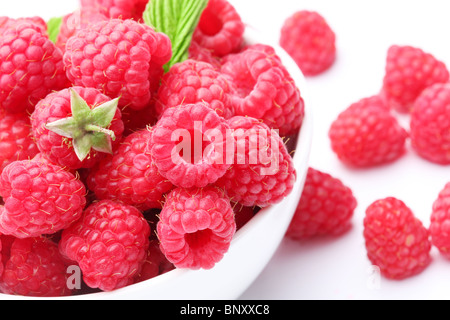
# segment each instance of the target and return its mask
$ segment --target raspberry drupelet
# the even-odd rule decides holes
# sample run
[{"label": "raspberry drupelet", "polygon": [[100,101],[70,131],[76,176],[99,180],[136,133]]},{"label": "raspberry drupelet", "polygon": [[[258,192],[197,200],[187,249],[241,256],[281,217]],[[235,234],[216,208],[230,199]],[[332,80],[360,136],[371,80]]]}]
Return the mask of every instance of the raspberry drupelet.
[{"label": "raspberry drupelet", "polygon": [[432,243],[439,251],[445,258],[450,258],[450,200],[450,183],[447,183],[442,189],[439,194],[435,201],[433,202],[429,229]]},{"label": "raspberry drupelet", "polygon": [[211,269],[221,260],[228,250],[236,229],[233,210],[229,199],[222,190],[213,186],[203,188],[193,188],[189,189],[177,188],[169,193],[160,215],[160,220],[157,225],[157,232],[160,243],[161,250],[169,261],[177,268],[200,269]]}]

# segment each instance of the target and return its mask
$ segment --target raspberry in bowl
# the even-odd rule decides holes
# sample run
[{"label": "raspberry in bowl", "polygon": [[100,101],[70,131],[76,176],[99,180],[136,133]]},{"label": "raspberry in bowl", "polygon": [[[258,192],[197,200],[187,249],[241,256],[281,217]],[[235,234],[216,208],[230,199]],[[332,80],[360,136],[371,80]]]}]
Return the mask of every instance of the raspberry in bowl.
[{"label": "raspberry in bowl", "polygon": [[[90,288],[75,289],[73,295],[62,290],[65,299],[236,299],[253,282],[269,261],[283,238],[298,204],[306,176],[312,135],[312,122],[303,75],[296,64],[285,51],[275,44],[266,43],[262,35],[248,26],[243,31],[240,47],[214,58],[214,64],[204,61],[194,64],[210,85],[198,84],[189,73],[184,84],[189,98],[173,105],[162,99],[160,105],[126,102],[134,114],[151,107],[157,110],[153,124],[134,129],[128,136],[113,135],[116,139],[110,146],[112,154],[101,158],[90,168],[73,169],[64,174],[69,179],[72,175],[84,183],[87,190],[86,205],[83,217],[48,237],[49,241],[58,243],[59,254],[58,266],[48,271],[61,273],[61,265],[79,266],[70,270],[66,284],[76,285],[76,271],[81,269],[87,277],[82,284]],[[252,164],[250,152],[243,158],[229,156],[227,141],[238,151],[239,146],[249,147],[253,137],[234,133],[245,129],[266,133],[263,139],[273,152],[264,162]],[[176,163],[167,154],[179,140],[167,139],[167,132],[173,133],[178,128],[194,136],[212,137],[201,150],[201,156],[196,160],[196,154],[177,153]],[[31,242],[5,240],[4,247],[9,252],[11,261],[27,250],[47,244],[26,237]],[[169,98],[180,92],[167,94],[173,87],[162,89],[166,83],[162,74],[161,86],[156,91],[149,85],[151,101],[158,99],[159,95]],[[95,31],[113,28],[121,22],[97,23]],[[111,34],[120,39],[120,30],[127,28],[129,37],[134,27],[131,21]],[[50,264],[55,265],[53,249],[41,252]],[[14,275],[13,263],[6,262],[2,274]],[[52,166],[42,153],[33,160],[42,162],[42,166]],[[95,264],[107,266],[102,277],[96,275]],[[78,57],[73,55],[68,63],[75,71]],[[210,44],[221,37],[206,31]],[[3,299],[21,299],[27,297],[4,294]],[[106,78],[119,75],[111,70],[101,74]],[[21,176],[13,185],[21,187],[26,181]],[[114,274],[117,267],[126,275],[118,279]],[[112,251],[115,258],[105,262],[104,255]],[[80,61],[86,72],[96,67]],[[232,139],[216,139],[233,131]],[[70,45],[83,45],[82,41],[69,40]],[[226,146],[224,154],[210,152]],[[172,77],[183,79],[184,72],[180,71]],[[218,90],[229,93],[227,98],[217,94]],[[215,0],[209,2],[223,5],[227,1]],[[118,109],[128,111],[127,107],[116,103]],[[95,51],[90,47],[84,51],[94,55]],[[106,128],[97,128],[98,134],[106,132]],[[136,56],[142,57],[141,51],[133,49]],[[113,100],[116,94],[103,92]],[[208,165],[212,159],[222,165]],[[207,12],[211,17],[216,12],[210,8]],[[214,23],[214,29],[226,22]],[[111,53],[111,43],[104,52]],[[110,82],[105,82],[109,89],[114,89]],[[152,184],[145,180],[151,174]],[[100,141],[110,141],[108,135]],[[221,10],[232,10],[225,5]],[[86,73],[83,80],[90,81]],[[238,32],[239,28],[226,30]],[[83,37],[93,35],[84,32]],[[147,77],[158,77],[151,73]],[[230,88],[222,88],[228,83]]]}]

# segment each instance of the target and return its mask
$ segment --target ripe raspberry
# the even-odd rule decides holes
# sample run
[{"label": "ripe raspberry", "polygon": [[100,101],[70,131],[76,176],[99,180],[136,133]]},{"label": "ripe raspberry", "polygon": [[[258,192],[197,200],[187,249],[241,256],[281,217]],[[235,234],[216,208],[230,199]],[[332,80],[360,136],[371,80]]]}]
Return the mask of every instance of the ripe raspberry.
[{"label": "ripe raspberry", "polygon": [[83,183],[73,174],[56,165],[45,162],[30,160],[14,161],[5,168],[0,176],[0,194],[5,203],[0,209],[0,233],[7,235],[12,235],[18,238],[35,237],[45,234],[52,234],[68,226],[80,217],[86,202],[85,196],[86,191]]},{"label": "ripe raspberry", "polygon": [[35,23],[29,23],[18,20],[19,22],[11,25],[8,29],[4,31],[0,37],[0,104],[5,108],[12,112],[32,111],[36,103],[53,90],[59,90],[68,86],[68,81],[65,74],[61,50],[57,48],[48,38],[47,34],[43,33],[41,27]]},{"label": "ripe raspberry", "polygon": [[200,46],[210,50],[214,56],[222,57],[239,50],[243,42],[243,34],[245,30],[245,26],[240,16],[233,6],[226,0],[209,0],[208,4],[202,14],[197,27],[194,32],[192,41],[198,43]]},{"label": "ripe raspberry", "polygon": [[234,142],[234,152],[228,153],[227,157],[234,156],[233,160],[228,162],[233,164],[228,171],[215,184],[224,189],[231,200],[245,206],[251,207],[255,206],[264,207],[280,202],[291,192],[296,179],[296,174],[292,158],[287,151],[283,141],[276,132],[256,119],[250,117],[236,116],[228,120]]},{"label": "ripe raspberry", "polygon": [[199,269],[210,269],[221,260],[228,250],[236,228],[233,211],[229,200],[220,189],[211,186],[206,188],[197,188],[189,189],[177,188],[169,193],[160,215],[160,220],[157,226],[157,231],[162,251],[168,260],[178,268]]},{"label": "ripe raspberry", "polygon": [[132,284],[135,276],[139,273],[145,258],[149,243],[150,227],[140,211],[134,207],[110,200],[101,200],[92,204],[86,209],[82,218],[63,231],[59,244],[60,252],[67,258],[77,262],[83,274],[83,280],[90,288],[98,288],[104,291],[110,291]]},{"label": "ripe raspberry", "polygon": [[152,136],[152,130],[143,129],[143,130],[133,133],[124,139],[113,155],[107,157],[98,163],[95,167],[91,169],[87,181],[87,185],[96,195],[98,199],[107,199],[118,200],[129,205],[133,205],[142,210],[146,210],[152,208],[161,208],[161,203],[163,200],[163,195],[171,190],[174,186],[169,181],[160,175],[158,170],[146,145],[151,142]]},{"label": "ripe raspberry", "polygon": [[174,269],[174,265],[169,261],[161,251],[159,241],[155,240],[151,240],[148,249],[146,258],[141,270],[140,274],[136,277],[135,282],[136,283],[144,281],[165,273]]},{"label": "ripe raspberry", "polygon": [[32,159],[39,151],[33,139],[31,132],[31,126],[29,118],[26,113],[9,113],[2,109],[0,109],[0,172],[10,163],[17,160],[21,160]]},{"label": "ripe raspberry", "polygon": [[391,114],[389,109],[378,95],[373,97],[364,98],[355,103],[339,114],[336,120],[332,123],[328,133],[331,141],[331,147],[341,161],[353,166],[361,167],[365,167],[383,164],[397,159],[404,154],[406,139],[408,135],[405,129],[402,128],[395,117]]},{"label": "ripe raspberry", "polygon": [[248,47],[240,53],[228,56],[224,61],[221,71],[230,78],[235,90],[232,96],[235,115],[247,116],[260,119],[270,127],[279,130],[280,136],[297,133],[301,126],[304,115],[304,102],[294,81],[284,66],[272,47],[259,44]]},{"label": "ripe raspberry", "polygon": [[22,239],[2,235],[2,260],[4,264],[4,271],[0,279],[0,289],[3,293],[15,295],[41,297],[58,297],[71,295],[71,291],[67,286],[67,275],[66,271],[67,265],[58,250],[57,244],[43,237],[39,237]]},{"label": "ripe raspberry", "polygon": [[[119,143],[124,129],[120,111],[117,107],[117,100],[113,106],[114,101],[96,89],[79,87],[74,87],[49,94],[37,104],[31,116],[32,131],[40,152],[52,162],[59,165],[70,169],[89,168],[102,159],[107,152],[111,153],[113,148]],[[110,114],[109,107],[117,109]],[[62,124],[63,128],[57,125]],[[103,107],[108,107],[107,111]]]},{"label": "ripe raspberry", "polygon": [[135,110],[143,109],[149,104],[152,92],[159,84],[160,79],[163,74],[163,66],[171,59],[171,42],[165,34],[156,32],[149,26],[130,20],[113,19],[99,22],[80,30],[67,41],[64,62],[68,78],[74,85],[100,89],[104,94],[113,98],[120,97],[120,107],[127,106]]},{"label": "ripe raspberry", "polygon": [[204,187],[213,182],[225,174],[230,165],[226,160],[226,138],[229,127],[225,119],[221,117],[206,103],[197,103],[182,105],[167,109],[153,128],[151,152],[155,163],[161,174],[176,186],[185,188],[196,187]]},{"label": "ripe raspberry", "polygon": [[416,100],[412,109],[410,119],[410,126],[411,144],[418,154],[425,159],[432,162],[443,165],[450,164],[450,144],[449,127],[450,115],[449,111],[450,105],[450,84],[436,84],[426,88]]},{"label": "ripe raspberry", "polygon": [[142,20],[142,16],[146,6],[148,2],[148,0],[85,0],[81,0],[81,5],[82,9],[87,9],[96,11],[101,14],[109,18],[115,19],[117,18],[125,20],[128,19],[133,19],[137,21]]},{"label": "ripe raspberry", "polygon": [[293,59],[306,76],[312,76],[320,74],[332,66],[336,58],[336,35],[322,15],[313,11],[302,10],[295,13],[285,20],[281,30],[280,41],[280,45]]},{"label": "ripe raspberry", "polygon": [[369,260],[375,265],[379,267],[381,274],[388,278],[400,280],[417,274],[421,272],[428,266],[431,261],[430,253],[431,247],[428,230],[423,225],[421,221],[416,218],[411,210],[401,201],[392,197],[374,201],[366,210],[366,215],[364,219],[364,235],[367,252]]},{"label": "ripe raspberry", "polygon": [[195,42],[191,42],[189,49],[188,55],[189,59],[195,60],[198,61],[202,61],[211,64],[216,70],[220,70],[222,58],[214,56],[210,50],[206,48],[202,47],[197,43]]},{"label": "ripe raspberry", "polygon": [[429,229],[431,237],[431,242],[439,251],[445,258],[450,258],[450,231],[449,227],[450,223],[450,183],[447,183],[444,187],[439,193],[438,197],[433,203]]},{"label": "ripe raspberry", "polygon": [[157,94],[156,107],[157,112],[161,114],[168,108],[177,106],[181,104],[191,104],[199,102],[205,102],[222,117],[226,118],[230,118],[233,114],[230,94],[232,89],[225,76],[218,71],[209,63],[189,59],[174,65],[163,77],[161,85]]},{"label": "ripe raspberry", "polygon": [[16,27],[19,24],[23,24],[21,23],[27,24],[31,23],[38,27],[42,34],[45,34],[47,31],[47,25],[46,21],[42,18],[38,16],[31,17],[27,17],[19,18],[15,19],[7,16],[1,16],[0,19],[0,30],[3,34],[7,29]]},{"label": "ripe raspberry", "polygon": [[351,189],[342,183],[343,182],[327,173],[309,167],[304,187],[298,206],[286,233],[287,237],[297,240],[304,240],[323,235],[338,236],[347,231],[351,226],[351,222],[357,203]]},{"label": "ripe raspberry", "polygon": [[410,112],[415,99],[419,96],[424,89],[436,83],[446,83],[449,79],[449,73],[445,64],[437,59],[432,55],[419,48],[408,46],[401,46],[395,45],[388,49],[386,62],[385,75],[383,81],[382,94],[385,98],[391,107],[401,112]]}]

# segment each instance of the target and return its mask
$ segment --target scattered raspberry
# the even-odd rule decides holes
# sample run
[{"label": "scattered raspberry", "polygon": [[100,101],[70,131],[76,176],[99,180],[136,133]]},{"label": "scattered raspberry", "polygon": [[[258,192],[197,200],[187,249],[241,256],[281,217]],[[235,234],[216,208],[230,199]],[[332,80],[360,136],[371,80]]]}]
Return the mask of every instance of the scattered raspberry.
[{"label": "scattered raspberry", "polygon": [[4,264],[4,271],[0,279],[0,289],[3,293],[15,295],[39,297],[58,297],[71,295],[71,291],[67,286],[67,266],[63,258],[59,253],[57,244],[43,237],[21,239],[2,235],[2,260]]},{"label": "scattered raspberry", "polygon": [[424,89],[436,83],[446,83],[449,79],[449,73],[445,64],[437,59],[432,55],[423,51],[422,49],[409,46],[403,46],[393,45],[388,49],[386,63],[384,80],[383,81],[382,94],[385,98],[391,107],[401,112],[410,112],[415,99],[419,96]]},{"label": "scattered raspberry", "polygon": [[313,11],[302,10],[295,13],[287,19],[282,26],[280,38],[280,45],[293,59],[306,76],[312,76],[320,74],[332,66],[336,58],[336,35],[322,15]]},{"label": "scattered raspberry", "polygon": [[437,198],[433,203],[429,229],[432,243],[439,251],[445,258],[450,258],[450,213],[450,183],[447,183],[444,187],[440,192]]},{"label": "scattered raspberry", "polygon": [[147,144],[151,143],[152,135],[152,130],[143,129],[130,135],[124,139],[113,155],[107,157],[98,163],[95,167],[91,169],[87,180],[87,184],[91,190],[95,193],[98,199],[107,199],[118,200],[129,205],[133,205],[142,210],[146,210],[152,208],[161,208],[161,204],[163,200],[163,195],[173,189],[173,185],[165,178],[160,175],[158,170],[148,149]]},{"label": "scattered raspberry", "polygon": [[227,157],[234,156],[233,160],[228,162],[233,164],[228,171],[215,184],[224,189],[232,201],[240,203],[242,205],[251,207],[255,206],[264,207],[280,202],[291,192],[296,180],[296,174],[292,158],[287,151],[283,141],[276,132],[256,119],[250,117],[236,116],[228,120],[234,140],[234,153],[229,151]]},{"label": "scattered raspberry", "polygon": [[[104,138],[103,142],[112,148],[118,144],[121,138],[124,128],[121,118],[121,113],[119,109],[115,110],[114,116],[107,126],[99,125],[104,119],[91,114],[87,115],[84,109],[86,103],[91,110],[95,110],[104,104],[108,103],[112,100],[95,88],[72,87],[71,89],[65,89],[50,94],[39,102],[31,116],[32,131],[38,147],[41,153],[51,161],[56,164],[70,169],[89,168],[102,159],[110,151],[103,143],[99,145],[95,144],[96,139]],[[71,118],[77,122],[67,127],[72,132],[63,132],[50,128],[49,125],[61,120]],[[98,132],[93,129],[86,129],[88,125],[95,126],[96,130],[108,129],[110,133],[106,134],[102,131]],[[74,116],[75,106],[81,110],[82,116],[78,117]],[[89,137],[92,137],[91,144],[84,145]],[[80,158],[81,152],[85,153],[83,159]],[[80,150],[76,150],[79,146],[77,141],[80,141]],[[114,141],[110,135],[114,136]],[[78,97],[73,92],[79,95]]]},{"label": "scattered raspberry", "polygon": [[327,173],[322,172],[313,168],[309,168],[301,197],[297,208],[286,233],[287,237],[297,240],[304,240],[323,235],[338,236],[347,231],[351,226],[351,222],[357,203],[351,189],[342,183],[343,182]]},{"label": "scattered raspberry", "polygon": [[230,118],[233,114],[230,94],[232,89],[225,76],[218,71],[209,63],[189,59],[174,65],[163,77],[161,85],[157,94],[156,109],[160,115],[168,108],[177,106],[181,104],[191,104],[201,102],[205,102],[222,117],[226,118]]},{"label": "scattered raspberry", "polygon": [[432,162],[443,165],[450,164],[450,137],[448,132],[450,117],[449,109],[450,105],[450,84],[436,84],[426,88],[416,100],[411,111],[410,126],[411,144],[418,154],[425,159]]},{"label": "scattered raspberry", "polygon": [[32,137],[30,120],[27,114],[23,113],[9,113],[4,110],[0,109],[0,172],[10,163],[17,160],[21,160],[32,159],[39,151]]},{"label": "scattered raspberry", "polygon": [[279,130],[280,135],[283,136],[293,133],[297,133],[301,126],[304,116],[304,102],[294,81],[284,66],[272,47],[260,44],[247,47],[244,51],[237,54],[229,55],[224,61],[221,71],[229,77],[235,89],[233,96],[232,95],[235,115],[247,116],[260,119],[270,127]]},{"label": "scattered raspberry", "polygon": [[0,174],[0,194],[5,203],[0,209],[0,233],[7,235],[12,235],[19,238],[35,237],[45,234],[52,234],[68,226],[80,217],[86,202],[85,196],[86,191],[83,183],[73,174],[56,165],[45,162],[31,160],[13,161]]},{"label": "scattered raspberry", "polygon": [[220,261],[228,250],[236,228],[233,211],[230,201],[220,189],[213,187],[188,189],[176,188],[168,195],[160,216],[160,221],[157,226],[157,230],[160,241],[161,249],[169,261],[173,263],[177,268],[200,269],[211,269],[216,263]]},{"label": "scattered raspberry", "polygon": [[371,263],[379,267],[381,274],[388,278],[400,280],[417,274],[421,272],[428,266],[431,261],[430,253],[431,247],[428,230],[423,225],[421,221],[416,218],[411,210],[401,201],[395,198],[390,197],[384,199],[378,200],[371,204],[366,210],[366,215],[364,221],[364,235],[368,257]]},{"label": "scattered raspberry", "polygon": [[42,32],[42,27],[32,22],[25,22],[22,20],[17,20],[15,24],[10,25],[0,36],[0,103],[2,107],[12,112],[32,111],[36,103],[53,90],[60,90],[68,85],[68,81],[65,74],[61,50],[57,48],[48,38],[47,34]]},{"label": "scattered raspberry", "polygon": [[83,280],[90,288],[98,288],[104,291],[109,291],[123,287],[134,282],[134,277],[139,273],[145,258],[149,243],[150,228],[140,211],[134,207],[110,200],[102,200],[92,204],[86,209],[82,218],[63,231],[59,245],[60,251],[65,257],[78,263],[83,274]]},{"label": "scattered raspberry", "polygon": [[206,103],[198,103],[182,105],[167,109],[153,128],[151,152],[155,163],[161,174],[176,186],[185,188],[196,187],[204,187],[222,177],[231,165],[226,160],[226,138],[229,127],[225,119],[221,117]]},{"label": "scattered raspberry", "polygon": [[405,143],[408,135],[405,129],[402,128],[395,117],[391,114],[389,109],[378,95],[373,97],[365,98],[353,104],[341,113],[338,117],[332,124],[329,131],[329,137],[331,141],[331,147],[340,160],[350,165],[360,167],[367,167],[386,163],[398,159],[405,151]]},{"label": "scattered raspberry", "polygon": [[171,59],[171,44],[169,38],[164,34],[156,32],[149,26],[130,20],[113,19],[99,22],[80,30],[67,41],[64,62],[68,78],[75,85],[96,88],[112,98],[120,97],[120,106],[138,110],[145,108],[150,102],[151,94],[159,84],[160,79],[163,74],[163,65]]},{"label": "scattered raspberry", "polygon": [[149,246],[146,258],[141,270],[140,274],[135,278],[135,283],[144,281],[165,273],[174,269],[174,265],[169,261],[161,251],[159,243],[157,240],[151,240]]},{"label": "scattered raspberry", "polygon": [[133,19],[136,21],[142,20],[142,16],[146,6],[149,0],[86,0],[81,0],[81,5],[82,9],[87,9],[92,10],[104,15],[108,18],[116,19],[117,18],[125,20],[128,19]]},{"label": "scattered raspberry", "polygon": [[193,35],[193,41],[199,44],[200,46],[210,50],[214,56],[222,57],[239,50],[243,42],[243,35],[245,30],[245,26],[235,8],[226,0],[209,0],[208,4],[202,14],[198,25]]}]

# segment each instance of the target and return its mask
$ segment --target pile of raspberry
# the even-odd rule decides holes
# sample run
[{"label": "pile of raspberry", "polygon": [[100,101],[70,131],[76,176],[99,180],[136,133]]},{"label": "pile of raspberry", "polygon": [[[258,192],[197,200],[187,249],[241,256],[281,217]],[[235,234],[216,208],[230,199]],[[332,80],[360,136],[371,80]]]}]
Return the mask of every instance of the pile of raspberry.
[{"label": "pile of raspberry", "polygon": [[114,290],[155,277],[176,268],[211,269],[226,255],[236,231],[248,222],[260,209],[279,203],[291,193],[297,177],[293,162],[293,151],[285,146],[286,139],[295,140],[304,120],[304,104],[301,93],[273,47],[263,44],[247,44],[244,38],[244,24],[233,6],[226,0],[210,0],[194,32],[187,60],[176,63],[168,71],[163,68],[172,58],[172,43],[167,35],[144,23],[142,17],[147,1],[82,0],[80,10],[64,17],[56,40],[50,40],[46,22],[39,17],[15,19],[0,17],[0,291],[7,294],[30,296],[63,296]]},{"label": "pile of raspberry", "polygon": [[[330,125],[328,133],[331,149],[343,164],[356,172],[373,167],[390,165],[410,152],[436,165],[444,167],[450,163],[450,81],[449,72],[445,63],[421,48],[407,45],[392,45],[387,50],[384,75],[380,91],[356,101],[342,111]],[[402,200],[392,196],[374,200],[366,209],[363,224],[363,233],[368,259],[386,278],[400,280],[419,274],[432,263],[431,250],[435,246],[444,257],[450,257],[450,182],[442,188],[430,208],[431,213],[428,228],[416,217],[413,211]],[[313,168],[309,168],[300,202],[286,234],[291,239],[303,241],[320,236],[339,236],[350,229],[357,202],[350,188],[337,178]],[[330,68],[335,55],[334,34],[323,18],[317,12],[299,11],[287,20],[282,31],[280,42],[296,61],[307,76],[322,74],[326,69]],[[409,120],[409,126],[401,125],[399,117]],[[311,57],[323,57],[320,61]]]}]

